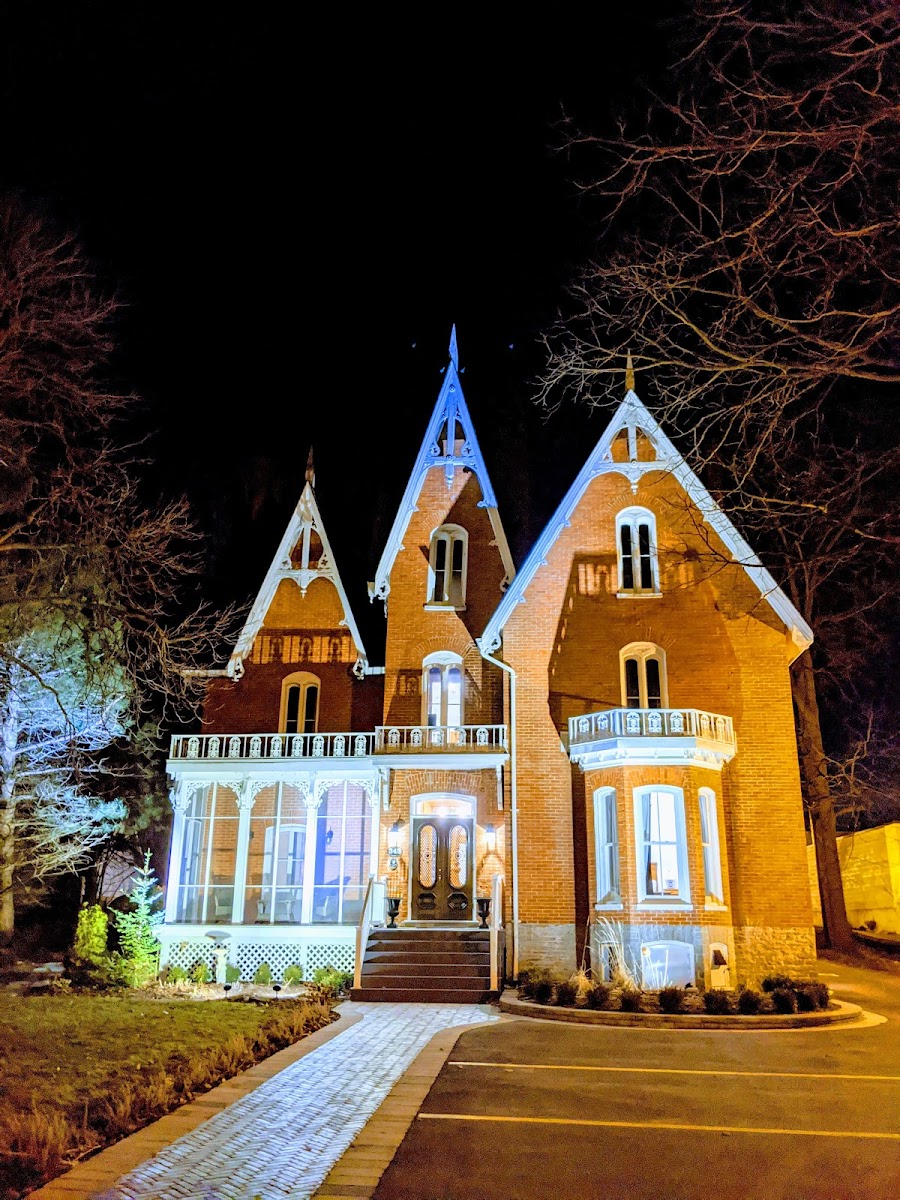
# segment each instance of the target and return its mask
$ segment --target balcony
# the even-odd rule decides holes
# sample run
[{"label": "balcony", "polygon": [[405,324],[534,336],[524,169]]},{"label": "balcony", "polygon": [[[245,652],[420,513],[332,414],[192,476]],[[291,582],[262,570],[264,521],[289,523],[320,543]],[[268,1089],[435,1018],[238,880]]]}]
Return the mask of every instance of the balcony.
[{"label": "balcony", "polygon": [[375,735],[371,733],[314,733],[296,734],[262,734],[174,735],[170,751],[170,760],[250,760],[367,758],[372,755]]},{"label": "balcony", "polygon": [[732,720],[728,717],[694,709],[650,709],[627,708],[607,710],[569,719],[569,753],[571,761],[579,763],[583,770],[621,765],[693,765],[719,770],[735,756],[736,746]]},{"label": "balcony", "polygon": [[470,726],[403,726],[377,727],[375,733],[375,754],[470,753],[492,753],[505,752],[507,748],[507,730],[505,725],[474,725]]}]

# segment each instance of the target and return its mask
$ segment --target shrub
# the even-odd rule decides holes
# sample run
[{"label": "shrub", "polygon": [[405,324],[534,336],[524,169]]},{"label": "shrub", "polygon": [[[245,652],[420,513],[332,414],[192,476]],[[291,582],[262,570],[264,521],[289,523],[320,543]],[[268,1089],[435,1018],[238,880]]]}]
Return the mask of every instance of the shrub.
[{"label": "shrub", "polygon": [[761,986],[764,993],[771,993],[778,989],[792,989],[794,981],[788,976],[776,974],[762,979]]},{"label": "shrub", "polygon": [[669,985],[659,990],[658,997],[660,1012],[671,1014],[681,1013],[684,1009],[685,991],[682,987]]},{"label": "shrub", "polygon": [[728,1015],[732,1012],[731,996],[723,989],[710,989],[703,994],[703,1001],[705,1012],[709,1015]]},{"label": "shrub", "polygon": [[73,958],[85,963],[102,963],[106,957],[108,933],[108,917],[99,904],[83,906],[79,911],[72,953]]},{"label": "shrub", "polygon": [[608,1004],[611,992],[611,988],[608,984],[601,982],[597,982],[593,986],[587,993],[587,1004],[590,1009],[599,1010],[604,1009]]},{"label": "shrub", "polygon": [[537,979],[531,986],[531,997],[533,1001],[539,1004],[550,1004],[553,998],[554,988],[552,982],[548,979]]},{"label": "shrub", "polygon": [[231,984],[239,982],[241,977],[240,968],[231,963],[226,963],[225,972],[225,982]]},{"label": "shrub", "polygon": [[751,1016],[760,1014],[765,1002],[765,999],[763,994],[753,989],[747,988],[741,988],[738,994],[737,1002],[738,1012],[742,1015],[747,1015]]},{"label": "shrub", "polygon": [[272,974],[271,969],[268,963],[264,961],[259,966],[254,974],[253,980],[254,984],[262,986],[270,986],[272,983]]},{"label": "shrub", "polygon": [[794,982],[793,988],[797,1001],[798,1012],[809,1012],[826,1009],[829,1003],[830,995],[826,985],[812,981],[803,980]]},{"label": "shrub", "polygon": [[637,989],[629,987],[622,988],[620,996],[620,1007],[621,1011],[635,1013],[642,1011],[642,993]]},{"label": "shrub", "polygon": [[345,994],[352,985],[353,973],[340,970],[331,966],[327,966],[313,971],[312,982],[327,992],[329,992],[334,996]]},{"label": "shrub", "polygon": [[209,968],[206,963],[202,961],[198,961],[193,967],[190,973],[190,978],[193,983],[200,985],[208,983],[210,978],[210,973]]},{"label": "shrub", "polygon": [[773,1006],[775,1012],[783,1015],[792,1014],[797,1012],[797,996],[794,990],[788,987],[776,987],[771,992],[771,998]]},{"label": "shrub", "polygon": [[166,966],[164,973],[164,982],[171,983],[184,983],[189,981],[189,974],[187,970],[177,965]]},{"label": "shrub", "polygon": [[552,982],[551,974],[546,970],[539,968],[530,968],[520,972],[518,984],[518,993],[520,998],[527,999],[533,999],[536,985],[541,982]]},{"label": "shrub", "polygon": [[303,968],[296,964],[291,964],[285,970],[283,974],[283,983],[288,986],[294,984],[302,982],[303,978]]},{"label": "shrub", "polygon": [[574,1006],[578,991],[577,986],[570,981],[563,981],[558,984],[556,988],[556,997],[555,1001],[557,1006],[566,1007],[570,1007]]}]

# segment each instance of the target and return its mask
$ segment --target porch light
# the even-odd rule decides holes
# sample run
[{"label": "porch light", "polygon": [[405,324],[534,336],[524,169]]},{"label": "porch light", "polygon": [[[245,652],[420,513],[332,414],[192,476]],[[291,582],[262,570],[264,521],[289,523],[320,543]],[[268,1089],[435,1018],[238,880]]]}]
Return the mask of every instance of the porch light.
[{"label": "porch light", "polygon": [[400,837],[401,839],[401,821],[397,819],[391,827],[389,833],[389,842],[388,853],[391,869],[396,869],[401,852]]},{"label": "porch light", "polygon": [[491,853],[495,852],[497,840],[496,829],[494,824],[487,824],[485,827],[485,838],[487,850]]}]

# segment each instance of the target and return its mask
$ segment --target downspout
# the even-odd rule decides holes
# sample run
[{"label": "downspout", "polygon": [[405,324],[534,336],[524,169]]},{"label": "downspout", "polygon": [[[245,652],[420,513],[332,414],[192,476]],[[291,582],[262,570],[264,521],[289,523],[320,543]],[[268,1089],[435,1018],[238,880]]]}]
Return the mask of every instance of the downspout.
[{"label": "downspout", "polygon": [[519,898],[518,875],[518,834],[516,730],[516,673],[512,666],[486,652],[479,642],[478,647],[483,658],[508,673],[510,682],[510,795],[512,848],[511,858],[512,880],[512,920],[513,940],[512,977],[517,979],[519,971]]}]

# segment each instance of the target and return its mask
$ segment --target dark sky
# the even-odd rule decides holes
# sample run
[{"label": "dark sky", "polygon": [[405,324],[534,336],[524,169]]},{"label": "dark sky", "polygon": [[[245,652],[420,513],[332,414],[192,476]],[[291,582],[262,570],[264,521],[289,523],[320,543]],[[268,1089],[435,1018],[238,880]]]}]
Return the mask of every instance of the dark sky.
[{"label": "dark sky", "polygon": [[0,183],[46,200],[64,222],[77,228],[99,268],[124,299],[121,370],[126,383],[144,397],[160,483],[190,495],[208,539],[211,596],[245,601],[257,589],[300,489],[309,444],[314,443],[319,501],[352,601],[368,625],[364,586],[377,560],[440,384],[451,322],[457,322],[466,393],[518,561],[602,430],[601,416],[569,412],[545,421],[533,403],[542,361],[537,339],[563,301],[565,284],[588,251],[592,233],[554,127],[564,110],[595,129],[607,124],[667,60],[666,42],[649,6],[600,7],[592,21],[544,14],[542,24],[524,25],[521,12],[490,30],[454,11],[425,10],[363,24],[349,8],[313,17],[281,7],[81,3],[24,5],[2,17],[4,130],[0,150]]}]

